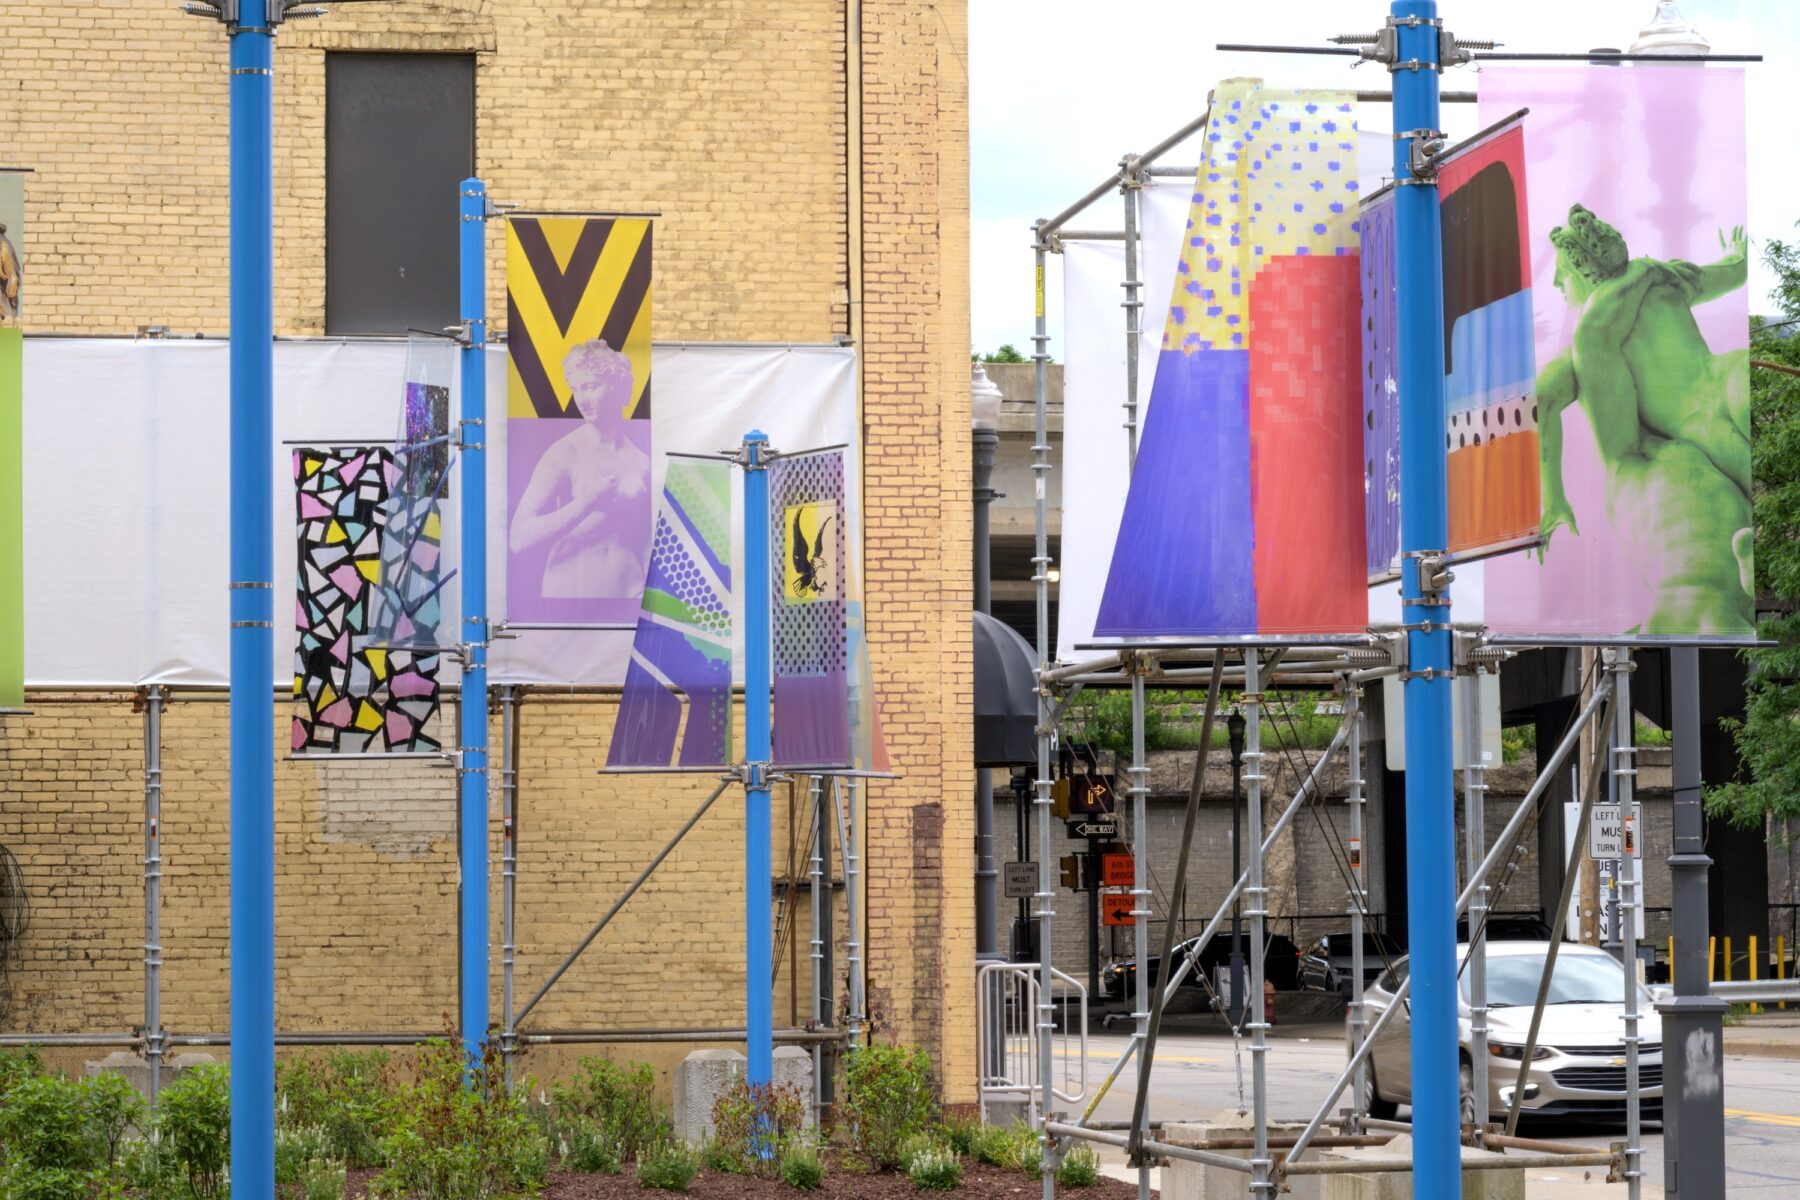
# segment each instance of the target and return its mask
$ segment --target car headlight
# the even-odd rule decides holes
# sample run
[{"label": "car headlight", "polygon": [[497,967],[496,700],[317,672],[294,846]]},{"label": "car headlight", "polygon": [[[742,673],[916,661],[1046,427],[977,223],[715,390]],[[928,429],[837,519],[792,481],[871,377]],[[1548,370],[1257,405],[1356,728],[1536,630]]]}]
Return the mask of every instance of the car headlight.
[{"label": "car headlight", "polygon": [[[1523,1059],[1525,1046],[1521,1045],[1496,1042],[1489,1042],[1487,1047],[1491,1056],[1517,1061]],[[1534,1047],[1532,1058],[1535,1060],[1547,1058],[1554,1052],[1552,1048],[1540,1045]]]}]

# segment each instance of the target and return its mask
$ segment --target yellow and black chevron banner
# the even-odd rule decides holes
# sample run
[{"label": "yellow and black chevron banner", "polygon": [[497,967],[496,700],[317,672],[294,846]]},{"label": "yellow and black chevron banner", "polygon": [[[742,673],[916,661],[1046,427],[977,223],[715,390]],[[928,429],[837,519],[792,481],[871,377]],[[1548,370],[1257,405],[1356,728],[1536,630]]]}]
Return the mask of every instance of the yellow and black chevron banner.
[{"label": "yellow and black chevron banner", "polygon": [[508,337],[508,416],[579,419],[562,366],[572,348],[599,339],[629,357],[633,375],[632,397],[623,415],[628,418],[650,417],[652,290],[652,223],[648,218],[522,217],[507,221]]}]

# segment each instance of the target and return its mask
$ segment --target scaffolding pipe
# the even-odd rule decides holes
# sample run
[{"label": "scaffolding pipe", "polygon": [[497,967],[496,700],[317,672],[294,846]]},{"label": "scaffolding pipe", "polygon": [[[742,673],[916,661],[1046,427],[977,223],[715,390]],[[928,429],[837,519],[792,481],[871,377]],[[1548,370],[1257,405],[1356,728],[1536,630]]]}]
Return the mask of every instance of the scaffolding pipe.
[{"label": "scaffolding pipe", "polygon": [[517,1015],[513,1025],[522,1024],[537,1005],[654,872],[734,781],[731,777],[726,777],[710,794],[618,898],[575,949],[571,952]]},{"label": "scaffolding pipe", "polygon": [[[1040,686],[1038,700],[1037,772],[1034,781],[1040,883],[1036,891],[1039,976],[1037,1011],[1031,1018],[1035,1023],[1039,1093],[1037,1109],[1041,1117],[1040,1173],[1044,1200],[1054,1200],[1056,1146],[1050,1127],[1054,1101],[1052,1043],[1054,988],[1052,929],[1055,880],[1052,875],[1051,832],[1051,749],[1050,698],[1047,686]],[[1039,679],[1045,681],[1052,655],[1049,639],[1048,546],[1047,482],[1051,468],[1047,426],[1047,331],[1045,297],[1045,235],[1117,184],[1116,175],[1051,222],[1039,221],[1034,228],[1035,285],[1033,470],[1035,531],[1033,565]]]},{"label": "scaffolding pipe", "polygon": [[[1148,1045],[1151,1016],[1148,925],[1151,914],[1151,891],[1148,875],[1148,797],[1145,734],[1145,694],[1143,669],[1146,664],[1139,658],[1131,678],[1131,724],[1132,764],[1129,769],[1132,822],[1133,883],[1132,888],[1133,948],[1137,965],[1133,1018],[1135,1039],[1142,1045]],[[1136,1162],[1139,1200],[1150,1200],[1149,1163],[1139,1157]],[[1145,1094],[1151,1060],[1147,1052],[1140,1058],[1139,1095]],[[1172,921],[1165,923],[1165,937],[1175,927]],[[1143,1138],[1134,1132],[1131,1140],[1140,1146]],[[1142,1114],[1141,1105],[1134,1108],[1134,1119]],[[1206,754],[1206,742],[1202,742],[1200,753]],[[1135,437],[1131,453],[1135,460]]]},{"label": "scaffolding pipe", "polygon": [[163,869],[160,847],[160,813],[163,787],[161,761],[162,724],[164,689],[154,686],[146,689],[144,719],[144,846],[143,869],[144,907],[144,1053],[148,1067],[148,1103],[151,1114],[155,1114],[160,1090],[160,1076],[164,1049],[160,1011],[162,951],[160,936],[160,898]]},{"label": "scaffolding pipe", "polygon": [[[1048,235],[1055,233],[1071,219],[1102,198],[1125,180],[1125,174],[1122,168],[1081,198],[1048,220],[1040,220],[1034,226],[1034,245],[1041,252],[1047,248],[1046,241]],[[1210,100],[1207,110],[1136,158],[1137,165],[1148,165],[1178,144],[1204,128],[1210,116]],[[1042,261],[1040,256],[1039,266],[1040,314],[1041,319]]]},{"label": "scaffolding pipe", "polygon": [[515,903],[517,871],[518,764],[520,735],[517,711],[517,685],[505,684],[500,686],[502,759],[501,779],[502,799],[502,1017],[501,1044],[507,1089],[512,1090],[516,1034],[514,983],[516,947]]},{"label": "scaffolding pipe", "polygon": [[859,834],[856,809],[856,784],[854,780],[844,781],[840,792],[840,780],[833,776],[831,792],[839,829],[840,852],[845,870],[848,1012],[846,1024],[847,1046],[852,1052],[860,1047],[864,1020],[863,1000],[864,992],[861,927]]},{"label": "scaffolding pipe", "polygon": [[[675,1042],[744,1041],[745,1031],[741,1028],[646,1028],[611,1030],[553,1030],[518,1035],[520,1044],[581,1044]],[[419,1045],[446,1037],[444,1031],[344,1032],[279,1032],[274,1037],[278,1046],[382,1046]],[[0,1033],[0,1047],[35,1047],[122,1048],[143,1051],[147,1038],[134,1034]],[[776,1029],[775,1041],[793,1044],[829,1044],[843,1040],[844,1035],[836,1030]],[[169,1034],[164,1035],[164,1044],[171,1047],[228,1047],[232,1041],[229,1033]]]},{"label": "scaffolding pipe", "polygon": [[[1485,943],[1485,925],[1488,909],[1488,888],[1485,882],[1474,891],[1469,911],[1469,947],[1467,963],[1471,1016],[1471,1111],[1467,1116],[1476,1125],[1485,1125],[1489,1119],[1489,1069]],[[1474,670],[1462,677],[1464,708],[1463,714],[1465,847],[1466,872],[1471,879],[1485,852],[1485,773],[1481,745],[1480,673]]]},{"label": "scaffolding pipe", "polygon": [[[1136,159],[1129,156],[1121,162],[1121,192],[1123,200],[1124,297],[1121,307],[1125,310],[1126,414],[1125,426],[1128,446],[1128,476],[1135,468],[1139,437],[1138,403],[1139,385],[1140,315],[1143,304],[1139,294],[1142,286],[1139,280],[1139,199],[1141,187],[1140,166]],[[1142,1200],[1147,1200],[1147,1167],[1139,1185]]]},{"label": "scaffolding pipe", "polygon": [[[1223,672],[1223,660],[1215,660],[1212,670],[1195,767],[1190,786],[1174,880],[1168,899],[1168,909],[1171,915],[1184,906],[1189,861],[1198,811],[1205,794],[1205,779]],[[1144,1040],[1143,1065],[1139,1072],[1131,1126],[1131,1139],[1128,1150],[1134,1157],[1149,1130],[1148,1113],[1148,1093],[1155,1048],[1166,1005],[1164,990],[1158,988],[1152,1001]],[[1171,919],[1165,921],[1159,962],[1166,963],[1172,960],[1177,923]],[[1146,958],[1139,958],[1139,975],[1147,980],[1149,972]]]},{"label": "scaffolding pipe", "polygon": [[[1511,853],[1518,836],[1568,756],[1579,743],[1581,734],[1598,709],[1611,697],[1611,679],[1602,679],[1487,853],[1456,899],[1453,919],[1463,913],[1494,867]],[[1411,988],[1411,974],[1400,983],[1390,1004],[1367,1031],[1363,1043],[1353,1051],[1349,1060],[1299,1137],[1289,1159],[1297,1158],[1327,1122],[1331,1107],[1366,1059],[1371,1046],[1396,1011],[1402,1008]],[[1367,1121],[1369,1128],[1395,1127],[1386,1122]]]},{"label": "scaffolding pipe", "polygon": [[1624,984],[1624,1001],[1627,1133],[1625,1151],[1625,1176],[1628,1200],[1640,1200],[1643,1174],[1640,1086],[1640,1025],[1636,919],[1640,904],[1636,840],[1641,835],[1633,816],[1635,775],[1635,717],[1631,702],[1631,675],[1634,669],[1630,648],[1614,651],[1612,669],[1615,682],[1614,726],[1612,770],[1615,782],[1615,801],[1619,806],[1625,833],[1619,870],[1620,878]]},{"label": "scaffolding pipe", "polygon": [[[1349,831],[1349,908],[1352,954],[1352,983],[1347,1005],[1348,1051],[1354,1056],[1362,1043],[1366,1020],[1363,998],[1365,965],[1364,958],[1365,914],[1368,902],[1362,859],[1364,793],[1362,731],[1362,687],[1348,682],[1345,692],[1345,719],[1350,729],[1347,757],[1348,776],[1346,801]],[[1351,1105],[1353,1118],[1359,1121],[1366,1116],[1364,1070],[1359,1067],[1353,1072]]]},{"label": "scaffolding pipe", "polygon": [[[817,1029],[824,1023],[822,992],[825,978],[823,956],[821,909],[823,891],[823,856],[821,842],[826,833],[823,815],[823,786],[821,777],[813,775],[808,790],[812,816],[812,833],[809,850],[810,953],[811,981],[810,1027]],[[812,1056],[814,1086],[812,1099],[815,1125],[819,1123],[823,1107],[824,1091],[823,1048],[815,1045]]]},{"label": "scaffolding pipe", "polygon": [[1253,1137],[1250,1192],[1253,1198],[1267,1197],[1275,1189],[1271,1179],[1267,1119],[1266,1015],[1263,1008],[1266,966],[1265,955],[1265,921],[1267,912],[1262,825],[1263,754],[1260,744],[1262,696],[1260,680],[1260,652],[1252,650],[1245,657],[1246,681],[1242,699],[1246,722],[1246,747],[1241,758],[1247,768],[1242,777],[1245,788],[1245,838],[1254,851],[1248,858],[1244,894],[1249,906],[1243,911],[1249,922],[1250,976],[1246,996],[1234,997],[1240,1014],[1252,1013],[1248,1026],[1251,1032]]},{"label": "scaffolding pipe", "polygon": [[1541,1027],[1542,1017],[1565,929],[1568,911],[1579,874],[1580,859],[1585,851],[1584,834],[1589,822],[1607,758],[1605,747],[1608,719],[1618,706],[1617,690],[1610,692],[1605,714],[1595,727],[1595,749],[1580,798],[1580,806],[1567,859],[1560,897],[1551,924],[1551,933],[1508,1113],[1505,1132],[1509,1136],[1516,1135],[1530,1067]]},{"label": "scaffolding pipe", "polygon": [[[1244,1173],[1250,1171],[1250,1164],[1244,1160],[1230,1155],[1155,1140],[1145,1139],[1141,1146],[1146,1154],[1170,1158],[1176,1158]],[[1130,1141],[1126,1135],[1102,1132],[1087,1126],[1048,1121],[1045,1125],[1047,1137],[1059,1137],[1079,1139],[1124,1149]],[[1046,1195],[1053,1197],[1054,1176],[1045,1176]]]}]

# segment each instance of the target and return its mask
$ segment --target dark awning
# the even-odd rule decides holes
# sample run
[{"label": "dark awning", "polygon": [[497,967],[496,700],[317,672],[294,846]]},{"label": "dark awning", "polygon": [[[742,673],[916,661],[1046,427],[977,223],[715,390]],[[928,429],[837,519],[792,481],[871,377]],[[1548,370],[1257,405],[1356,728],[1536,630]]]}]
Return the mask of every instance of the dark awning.
[{"label": "dark awning", "polygon": [[1036,653],[1015,630],[989,615],[977,611],[973,614],[974,664],[975,766],[1002,768],[1036,763],[1037,696],[1036,691]]}]

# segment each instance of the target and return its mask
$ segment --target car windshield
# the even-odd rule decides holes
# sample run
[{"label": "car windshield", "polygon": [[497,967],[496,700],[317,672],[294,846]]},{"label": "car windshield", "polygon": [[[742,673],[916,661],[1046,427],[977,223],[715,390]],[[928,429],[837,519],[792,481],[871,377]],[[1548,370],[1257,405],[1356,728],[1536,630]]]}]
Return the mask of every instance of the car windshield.
[{"label": "car windshield", "polygon": [[[1624,999],[1624,978],[1621,966],[1611,958],[1580,954],[1566,954],[1558,957],[1546,999],[1546,1004],[1622,1004]],[[1489,1007],[1531,1006],[1535,1004],[1538,990],[1544,972],[1545,956],[1536,954],[1489,955],[1485,959]],[[1462,974],[1461,987],[1465,1000],[1470,997],[1470,981],[1466,970]]]}]

